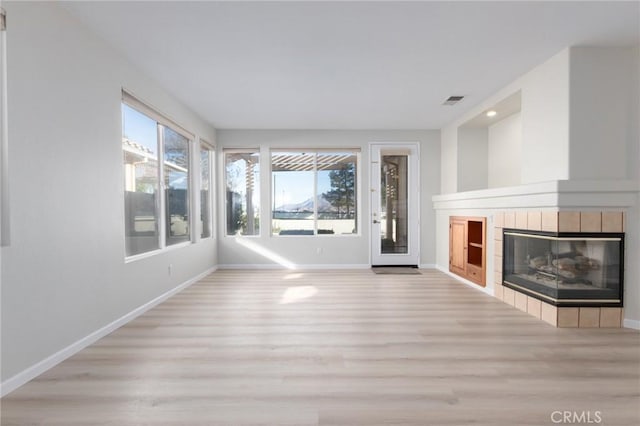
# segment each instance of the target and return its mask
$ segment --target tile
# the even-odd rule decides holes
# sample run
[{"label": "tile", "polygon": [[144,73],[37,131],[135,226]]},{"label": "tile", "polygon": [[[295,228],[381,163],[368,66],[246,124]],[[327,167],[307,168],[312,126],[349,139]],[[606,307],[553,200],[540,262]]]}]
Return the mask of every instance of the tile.
[{"label": "tile", "polygon": [[494,271],[494,280],[496,284],[502,284],[502,271]]},{"label": "tile", "polygon": [[558,312],[557,327],[578,327],[579,323],[579,308],[575,307],[558,307]]},{"label": "tile", "polygon": [[602,232],[623,232],[623,212],[602,212]]},{"label": "tile", "polygon": [[523,293],[517,292],[515,292],[515,307],[520,310],[524,312],[527,312],[527,295]]},{"label": "tile", "polygon": [[496,257],[502,257],[503,255],[503,241],[501,240],[496,240],[494,245],[494,249]]},{"label": "tile", "polygon": [[494,270],[501,273],[503,264],[502,266],[503,261],[502,260],[502,256],[495,256],[494,259]]},{"label": "tile", "polygon": [[515,228],[515,212],[511,211],[509,211],[504,213],[504,227],[507,228]]},{"label": "tile", "polygon": [[512,306],[515,306],[515,291],[507,287],[503,287],[503,301],[508,304]]},{"label": "tile", "polygon": [[558,211],[545,211],[541,213],[541,230],[548,232],[558,232]]},{"label": "tile", "polygon": [[500,284],[495,284],[494,287],[494,297],[495,297],[501,300],[503,299],[503,286]]},{"label": "tile", "polygon": [[580,212],[570,212],[562,211],[558,213],[558,232],[580,232]]},{"label": "tile", "polygon": [[497,212],[495,213],[494,214],[494,226],[497,228],[502,228],[504,225],[504,212]]},{"label": "tile", "polygon": [[580,232],[601,232],[602,226],[602,214],[599,212],[581,212],[580,217]]},{"label": "tile", "polygon": [[557,310],[558,308],[545,302],[541,302],[541,319],[546,322],[554,326],[557,326]]},{"label": "tile", "polygon": [[542,302],[539,300],[532,297],[528,296],[527,305],[527,312],[538,319],[541,319],[541,308]]},{"label": "tile", "polygon": [[495,227],[494,230],[494,240],[497,241],[502,241],[503,239],[503,228],[501,227]]},{"label": "tile", "polygon": [[599,328],[600,312],[600,308],[596,307],[579,307],[579,328]]},{"label": "tile", "polygon": [[604,307],[600,309],[600,328],[620,328],[622,320],[622,308],[614,308]]},{"label": "tile", "polygon": [[515,227],[518,229],[524,229],[524,230],[528,229],[528,224],[527,226],[528,219],[528,215],[526,211],[518,211],[517,213],[516,211],[515,222]]},{"label": "tile", "polygon": [[542,230],[542,220],[541,218],[542,216],[540,211],[530,211],[528,212],[527,223],[527,229],[530,230],[538,231]]}]

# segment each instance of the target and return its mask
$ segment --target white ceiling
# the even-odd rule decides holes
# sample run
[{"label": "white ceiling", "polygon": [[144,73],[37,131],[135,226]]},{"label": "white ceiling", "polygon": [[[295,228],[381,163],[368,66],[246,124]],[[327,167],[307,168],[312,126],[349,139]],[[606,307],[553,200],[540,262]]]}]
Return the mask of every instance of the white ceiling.
[{"label": "white ceiling", "polygon": [[[218,129],[427,129],[440,128],[532,68],[568,46],[627,46],[639,44],[640,2],[308,2],[91,2],[65,2],[65,7],[158,82]],[[441,106],[449,95],[464,95],[466,99],[454,106]]]}]

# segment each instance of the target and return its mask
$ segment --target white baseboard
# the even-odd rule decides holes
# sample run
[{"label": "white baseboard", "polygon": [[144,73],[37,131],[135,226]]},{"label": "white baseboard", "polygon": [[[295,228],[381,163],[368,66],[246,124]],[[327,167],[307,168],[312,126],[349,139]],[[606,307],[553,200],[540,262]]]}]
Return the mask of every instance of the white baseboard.
[{"label": "white baseboard", "polygon": [[623,327],[633,329],[640,330],[640,321],[637,320],[625,319],[623,321]]},{"label": "white baseboard", "polygon": [[55,353],[41,361],[6,380],[0,384],[0,397],[3,397],[68,358],[139,316],[154,307],[213,272],[218,268],[212,267],[193,278],[181,284],[139,307],[101,328]]},{"label": "white baseboard", "polygon": [[490,296],[494,297],[494,289],[491,287],[482,287],[477,284],[463,278],[438,265],[435,265],[435,269],[439,270],[439,271],[464,284],[476,290],[484,293]]},{"label": "white baseboard", "polygon": [[224,264],[218,265],[218,268],[222,270],[240,270],[244,269],[249,270],[287,270],[285,269],[294,270],[333,270],[356,269],[368,269],[372,266],[368,264],[307,264],[295,265],[295,268],[288,268],[282,265],[273,263],[274,264]]}]

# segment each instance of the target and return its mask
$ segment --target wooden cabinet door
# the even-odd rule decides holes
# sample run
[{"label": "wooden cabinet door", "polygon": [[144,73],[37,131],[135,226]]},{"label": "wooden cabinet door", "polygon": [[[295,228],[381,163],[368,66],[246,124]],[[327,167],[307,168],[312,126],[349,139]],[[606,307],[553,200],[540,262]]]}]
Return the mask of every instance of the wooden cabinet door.
[{"label": "wooden cabinet door", "polygon": [[450,271],[459,274],[465,274],[466,257],[465,255],[466,241],[466,223],[463,221],[450,220],[450,258],[449,267]]}]

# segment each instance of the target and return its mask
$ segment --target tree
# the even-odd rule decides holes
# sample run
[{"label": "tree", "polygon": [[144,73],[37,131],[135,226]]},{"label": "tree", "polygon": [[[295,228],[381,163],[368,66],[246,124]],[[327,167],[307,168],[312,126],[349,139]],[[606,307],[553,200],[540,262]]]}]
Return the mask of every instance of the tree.
[{"label": "tree", "polygon": [[331,189],[322,195],[333,207],[337,209],[339,218],[352,218],[355,213],[355,167],[354,163],[343,163],[340,168],[332,171],[329,174]]}]

